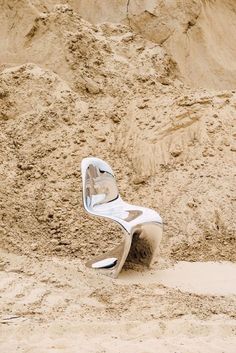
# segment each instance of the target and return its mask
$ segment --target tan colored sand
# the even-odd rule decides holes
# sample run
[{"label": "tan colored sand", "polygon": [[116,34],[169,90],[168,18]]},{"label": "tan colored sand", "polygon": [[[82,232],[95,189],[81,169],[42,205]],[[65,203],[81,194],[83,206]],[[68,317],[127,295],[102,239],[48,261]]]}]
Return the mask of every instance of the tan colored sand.
[{"label": "tan colored sand", "polygon": [[[235,242],[236,226],[235,189],[236,132],[235,117],[236,111],[235,40],[236,6],[234,1],[110,1],[10,0],[0,2],[0,257],[0,350],[4,352],[141,352],[199,352],[234,353],[236,344]],[[121,194],[127,201],[156,209],[164,220],[164,234],[160,256],[150,270],[127,266],[116,281],[84,268],[85,261],[118,243],[123,235],[115,225],[87,216],[82,209],[80,163],[82,158],[91,155],[108,160],[116,173]]]},{"label": "tan colored sand", "polygon": [[192,0],[158,1],[144,0],[140,1],[132,0],[121,0],[117,1],[103,0],[98,1],[94,0],[83,0],[75,1],[71,0],[70,4],[81,13],[84,18],[94,23],[111,22],[121,22],[129,25],[148,39],[156,43],[163,45],[167,51],[177,63],[179,72],[178,75],[190,86],[222,89],[222,87],[229,89],[235,89],[236,71],[235,57],[236,53],[235,43],[236,39],[235,0]]},{"label": "tan colored sand", "polygon": [[236,264],[231,262],[189,262],[179,261],[174,266],[166,269],[154,270],[146,272],[138,272],[134,270],[124,271],[120,274],[119,279],[122,283],[133,283],[142,284],[158,283],[171,288],[179,289],[184,292],[189,292],[199,294],[210,295],[215,296],[236,295]]},{"label": "tan colored sand", "polygon": [[[221,293],[205,293],[206,288],[213,290],[209,284],[205,286],[202,279],[198,286],[198,291],[204,290],[204,294],[195,293],[196,287],[196,282],[193,278],[192,284],[195,288],[191,288],[191,280],[188,276],[185,283],[186,271],[182,269],[182,277],[177,279],[168,277],[164,280],[164,271],[160,282],[160,272],[156,268],[140,274],[137,279],[137,272],[123,271],[118,280],[113,280],[105,276],[96,274],[91,270],[85,269],[83,264],[80,260],[62,259],[50,256],[39,259],[26,256],[18,256],[1,251],[1,279],[0,283],[1,297],[1,331],[0,342],[2,351],[15,352],[46,352],[60,351],[65,352],[120,352],[125,349],[131,352],[135,349],[139,352],[155,352],[157,348],[169,353],[174,349],[179,352],[234,352],[236,340],[235,332],[236,328],[235,318],[236,314],[236,294],[228,291],[227,285],[222,287]],[[227,266],[223,270],[227,276],[228,270]]]}]

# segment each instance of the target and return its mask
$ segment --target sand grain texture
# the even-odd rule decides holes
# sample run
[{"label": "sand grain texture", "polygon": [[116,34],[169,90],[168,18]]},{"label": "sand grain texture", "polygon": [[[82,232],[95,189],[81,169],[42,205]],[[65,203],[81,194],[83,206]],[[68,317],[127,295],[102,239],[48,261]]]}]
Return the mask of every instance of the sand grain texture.
[{"label": "sand grain texture", "polygon": [[[0,276],[0,350],[4,352],[135,352],[194,352],[234,353],[236,345],[235,235],[236,197],[235,179],[236,171],[236,46],[236,5],[234,1],[122,1],[10,0],[0,2]],[[160,256],[150,270],[128,265],[116,281],[84,268],[85,261],[116,245],[123,236],[116,225],[85,215],[82,206],[80,163],[82,158],[91,155],[106,159],[114,169],[123,198],[132,203],[154,208],[164,219],[164,235]]]}]

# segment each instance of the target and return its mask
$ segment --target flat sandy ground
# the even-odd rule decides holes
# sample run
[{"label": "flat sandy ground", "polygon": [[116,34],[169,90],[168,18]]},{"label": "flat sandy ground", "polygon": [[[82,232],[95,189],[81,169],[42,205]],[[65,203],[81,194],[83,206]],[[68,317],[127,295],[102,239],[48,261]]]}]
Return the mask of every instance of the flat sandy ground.
[{"label": "flat sandy ground", "polygon": [[[167,353],[236,353],[236,182],[236,5],[234,0],[194,1],[160,1],[30,0],[0,1],[0,353],[108,352]],[[80,162],[86,156],[95,156],[106,160],[114,170],[121,195],[129,203],[154,208],[164,220],[164,232],[159,255],[151,268],[127,265],[115,280],[86,268],[85,262],[118,244],[123,236],[116,225],[85,214],[82,206]]]},{"label": "flat sandy ground", "polygon": [[42,261],[29,259],[24,256],[17,256],[2,252],[1,291],[1,305],[4,310],[1,317],[1,348],[3,352],[118,352],[124,351],[153,352],[160,350],[164,352],[235,352],[236,338],[235,306],[236,282],[236,265],[228,262],[222,263],[202,263],[180,262],[166,270],[153,269],[149,271],[141,272],[129,270],[123,271],[116,281],[85,269],[77,260],[59,260],[55,258],[46,258]]}]

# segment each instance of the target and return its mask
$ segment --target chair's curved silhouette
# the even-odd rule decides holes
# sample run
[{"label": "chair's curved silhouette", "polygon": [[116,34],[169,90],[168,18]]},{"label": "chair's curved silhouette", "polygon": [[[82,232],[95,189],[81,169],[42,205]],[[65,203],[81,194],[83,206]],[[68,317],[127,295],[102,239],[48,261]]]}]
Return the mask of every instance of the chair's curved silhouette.
[{"label": "chair's curved silhouette", "polygon": [[120,196],[117,187],[113,171],[109,165],[101,159],[92,157],[83,159],[81,164],[83,187],[83,202],[85,210],[92,215],[108,218],[116,222],[124,230],[124,237],[122,242],[112,250],[88,262],[87,266],[101,271],[113,277],[117,277],[126,260],[137,263],[141,263],[149,266],[158,250],[162,235],[162,220],[158,213],[151,209],[137,206],[131,205],[123,201]]}]

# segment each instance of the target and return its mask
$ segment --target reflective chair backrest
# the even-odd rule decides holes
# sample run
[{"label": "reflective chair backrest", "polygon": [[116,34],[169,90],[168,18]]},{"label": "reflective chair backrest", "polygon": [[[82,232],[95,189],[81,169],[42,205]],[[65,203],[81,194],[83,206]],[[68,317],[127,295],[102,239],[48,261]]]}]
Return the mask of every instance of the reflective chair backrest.
[{"label": "reflective chair backrest", "polygon": [[119,198],[119,194],[114,175],[112,169],[105,163],[97,159],[93,159],[87,166],[85,173],[84,184],[84,199],[85,205],[88,210],[94,211],[97,206],[109,203]]}]

